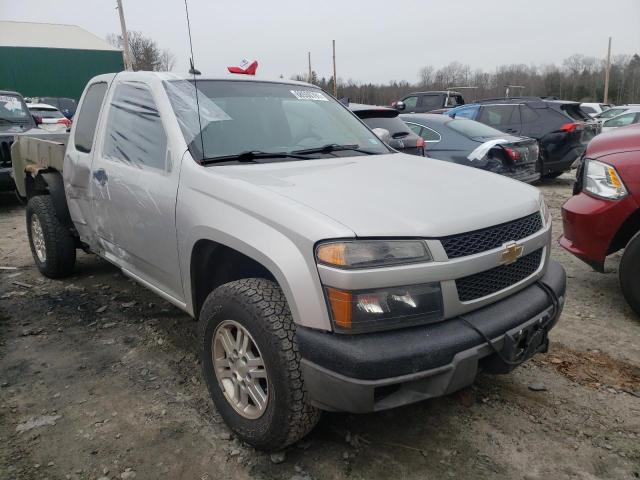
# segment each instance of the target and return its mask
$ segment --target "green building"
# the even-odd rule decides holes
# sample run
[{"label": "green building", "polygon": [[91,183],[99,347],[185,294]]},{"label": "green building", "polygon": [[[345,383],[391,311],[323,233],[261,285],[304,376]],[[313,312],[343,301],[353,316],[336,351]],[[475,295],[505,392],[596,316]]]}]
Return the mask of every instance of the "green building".
[{"label": "green building", "polygon": [[122,52],[100,38],[77,26],[23,22],[0,21],[0,90],[14,90],[26,97],[68,97],[78,100],[88,80],[98,74],[122,71],[124,69]]}]

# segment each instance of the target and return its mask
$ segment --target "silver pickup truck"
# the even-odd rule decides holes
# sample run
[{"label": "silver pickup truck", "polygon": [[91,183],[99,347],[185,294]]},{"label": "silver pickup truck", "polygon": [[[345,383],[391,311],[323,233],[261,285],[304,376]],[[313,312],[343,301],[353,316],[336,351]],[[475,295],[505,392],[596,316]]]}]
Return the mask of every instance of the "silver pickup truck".
[{"label": "silver pickup truck", "polygon": [[279,449],[301,438],[315,426],[321,411],[372,412],[450,393],[471,384],[479,370],[504,374],[548,346],[548,333],[560,316],[565,296],[565,272],[550,258],[551,218],[540,192],[531,186],[483,171],[395,152],[340,103],[311,84],[239,78],[189,78],[166,73],[125,72],[94,77],[85,88],[67,143],[22,138],[13,146],[14,172],[20,195],[27,199],[27,229],[35,263],[46,277],[63,277],[73,270],[77,248],[95,253],[198,320],[202,369],[213,401],[228,425],[244,440],[264,450]]}]

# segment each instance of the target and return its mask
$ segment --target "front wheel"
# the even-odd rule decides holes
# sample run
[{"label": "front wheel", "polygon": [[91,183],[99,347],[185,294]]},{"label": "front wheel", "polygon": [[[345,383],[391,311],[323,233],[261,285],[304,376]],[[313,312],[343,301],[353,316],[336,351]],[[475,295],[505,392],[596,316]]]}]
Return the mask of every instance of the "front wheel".
[{"label": "front wheel", "polygon": [[619,272],[619,276],[622,292],[627,302],[636,313],[640,316],[640,232],[638,232],[630,241],[626,247],[620,263]]},{"label": "front wheel", "polygon": [[42,274],[50,278],[59,278],[70,275],[73,271],[76,259],[76,251],[75,242],[68,228],[65,228],[56,216],[53,201],[49,195],[39,195],[29,199],[26,210],[27,232],[32,254],[37,267]]},{"label": "front wheel", "polygon": [[268,451],[279,450],[303,437],[316,425],[320,415],[319,410],[309,404],[300,370],[300,357],[295,336],[295,326],[283,292],[275,282],[257,277],[228,283],[217,288],[206,299],[200,315],[199,326],[202,368],[210,394],[219,412],[229,427],[244,441],[260,449]]}]

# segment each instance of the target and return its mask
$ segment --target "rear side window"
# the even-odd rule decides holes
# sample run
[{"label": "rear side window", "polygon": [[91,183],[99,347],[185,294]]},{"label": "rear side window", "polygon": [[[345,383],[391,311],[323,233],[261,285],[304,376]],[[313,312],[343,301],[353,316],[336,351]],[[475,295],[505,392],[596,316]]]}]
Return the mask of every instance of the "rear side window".
[{"label": "rear side window", "polygon": [[482,107],[478,120],[488,125],[497,127],[520,122],[518,105],[491,105]]},{"label": "rear side window", "polygon": [[111,101],[105,135],[104,156],[112,160],[124,162],[140,168],[150,167],[164,170],[166,163],[167,140],[157,107],[150,90],[141,83],[133,82],[119,83]]},{"label": "rear side window", "polygon": [[440,95],[422,95],[420,98],[420,107],[430,111],[430,110],[434,110],[439,109],[443,107],[443,97]]},{"label": "rear side window", "polygon": [[532,123],[538,120],[538,114],[533,109],[526,105],[521,105],[521,115],[522,123]]},{"label": "rear side window", "polygon": [[103,82],[91,85],[86,93],[81,109],[78,115],[77,124],[75,132],[75,146],[77,150],[88,154],[92,150],[96,127],[101,107],[107,88],[107,84]]},{"label": "rear side window", "polygon": [[436,143],[440,141],[441,137],[439,133],[432,129],[428,127],[416,124],[410,123],[406,123],[409,127],[414,133],[423,138],[426,142]]}]

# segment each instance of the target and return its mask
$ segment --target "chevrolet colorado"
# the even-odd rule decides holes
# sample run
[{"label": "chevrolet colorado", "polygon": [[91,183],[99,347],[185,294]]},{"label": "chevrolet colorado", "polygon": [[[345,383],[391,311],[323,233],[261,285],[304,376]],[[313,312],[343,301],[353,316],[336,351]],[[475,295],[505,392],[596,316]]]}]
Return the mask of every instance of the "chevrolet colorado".
[{"label": "chevrolet colorado", "polygon": [[95,77],[86,86],[68,140],[60,142],[21,137],[13,147],[14,173],[20,194],[28,199],[26,222],[34,261],[44,276],[63,277],[73,270],[77,248],[94,253],[118,266],[123,272],[198,319],[202,371],[214,403],[227,424],[244,440],[264,450],[279,449],[303,437],[316,424],[321,410],[372,412],[451,393],[472,383],[479,369],[504,374],[548,346],[548,333],[560,316],[565,294],[565,271],[550,258],[551,218],[539,190],[495,174],[395,152],[340,103],[316,87],[303,83],[226,77],[194,79],[167,73],[124,72]]}]

